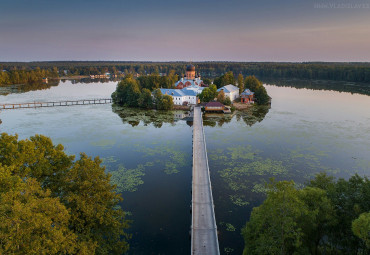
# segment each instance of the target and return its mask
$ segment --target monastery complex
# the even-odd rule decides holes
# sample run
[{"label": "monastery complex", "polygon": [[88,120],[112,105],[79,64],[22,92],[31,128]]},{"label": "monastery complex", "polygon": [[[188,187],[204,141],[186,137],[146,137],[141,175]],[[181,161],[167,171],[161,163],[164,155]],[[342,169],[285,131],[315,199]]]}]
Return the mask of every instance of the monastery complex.
[{"label": "monastery complex", "polygon": [[[175,83],[176,89],[172,89],[162,88],[160,89],[163,95],[167,95],[172,96],[175,105],[194,105],[199,103],[198,95],[209,85],[204,84],[200,77],[201,76],[196,76],[195,67],[194,65],[188,65],[186,68],[186,76]],[[229,97],[231,101],[233,101],[240,97],[239,92],[239,88],[234,85],[230,84],[217,89],[218,92],[223,91],[226,97]],[[253,102],[253,92],[248,91],[249,95],[248,101],[243,99],[243,102],[249,103]]]}]

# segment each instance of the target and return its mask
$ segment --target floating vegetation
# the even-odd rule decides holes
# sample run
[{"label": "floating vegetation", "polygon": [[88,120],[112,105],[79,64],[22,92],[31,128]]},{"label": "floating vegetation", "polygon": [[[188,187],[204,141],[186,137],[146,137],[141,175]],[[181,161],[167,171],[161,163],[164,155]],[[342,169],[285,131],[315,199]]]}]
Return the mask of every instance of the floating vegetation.
[{"label": "floating vegetation", "polygon": [[269,159],[263,159],[265,160],[255,161],[253,162],[248,166],[253,169],[255,174],[260,175],[267,175],[271,176],[272,174],[273,176],[280,175],[284,175],[288,173],[287,169],[283,166],[283,162]]},{"label": "floating vegetation", "polygon": [[225,254],[231,254],[234,250],[234,249],[229,247],[225,247],[224,250]]},{"label": "floating vegetation", "polygon": [[106,166],[110,164],[118,162],[117,161],[117,160],[114,156],[111,156],[107,157],[101,158],[102,162],[102,164]]},{"label": "floating vegetation", "polygon": [[111,179],[113,184],[117,185],[117,191],[120,192],[129,191],[127,192],[132,192],[136,191],[138,186],[143,184],[144,182],[141,177],[145,175],[144,170],[144,166],[142,165],[137,165],[139,166],[135,169],[127,169],[120,165],[118,169],[119,170],[113,171],[111,172],[112,176]]},{"label": "floating vegetation", "polygon": [[115,140],[105,139],[101,139],[101,140],[91,142],[89,143],[93,146],[102,147],[108,148],[111,147],[116,144],[116,141]]},{"label": "floating vegetation", "polygon": [[250,145],[246,145],[248,146],[240,146],[233,148],[227,148],[228,151],[230,151],[231,159],[234,160],[242,159],[249,160],[253,160],[256,153],[252,151],[252,146]]},{"label": "floating vegetation", "polygon": [[235,195],[230,195],[230,200],[231,198],[232,203],[238,206],[245,206],[249,205],[249,202],[244,200],[245,198],[243,196]]},{"label": "floating vegetation", "polygon": [[167,174],[172,174],[179,173],[179,169],[178,171],[177,166],[176,164],[172,162],[166,161],[165,163],[165,167],[164,172]]},{"label": "floating vegetation", "polygon": [[139,125],[141,123],[146,126],[152,123],[154,127],[161,128],[164,123],[168,123],[174,125],[176,121],[175,113],[179,112],[182,113],[185,111],[164,111],[150,110],[146,110],[135,108],[123,107],[114,105],[112,108],[114,113],[118,114],[124,124],[129,124],[134,127]]},{"label": "floating vegetation", "polygon": [[132,216],[133,215],[131,211],[125,211],[126,216]]},{"label": "floating vegetation", "polygon": [[236,230],[236,228],[230,223],[220,222],[219,225],[222,226],[226,227],[226,231],[230,231],[232,232]]},{"label": "floating vegetation", "polygon": [[163,169],[166,174],[172,174],[179,173],[178,168],[182,167],[186,165],[186,154],[176,149],[178,146],[173,142],[169,141],[165,144],[158,145],[152,148],[145,146],[139,145],[135,145],[135,151],[141,153],[145,157],[156,157],[161,156],[166,160],[155,160],[154,162],[146,163],[147,164],[153,165],[156,163],[163,164]]},{"label": "floating vegetation", "polygon": [[255,183],[252,189],[252,192],[256,193],[260,193],[265,194],[267,193],[268,189],[265,184],[257,183]]},{"label": "floating vegetation", "polygon": [[236,229],[232,224],[228,223],[226,223],[226,230],[228,231],[232,231],[232,232],[236,230]]}]

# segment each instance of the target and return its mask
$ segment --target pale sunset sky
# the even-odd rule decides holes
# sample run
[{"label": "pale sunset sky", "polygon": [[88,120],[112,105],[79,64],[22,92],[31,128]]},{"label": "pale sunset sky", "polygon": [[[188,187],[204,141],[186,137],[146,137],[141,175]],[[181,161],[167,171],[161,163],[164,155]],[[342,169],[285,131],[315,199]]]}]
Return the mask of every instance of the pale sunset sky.
[{"label": "pale sunset sky", "polygon": [[0,0],[0,61],[93,60],[142,61],[296,61],[370,61],[370,0],[257,0],[253,1],[245,0],[156,0],[112,0],[106,1],[88,0]]}]

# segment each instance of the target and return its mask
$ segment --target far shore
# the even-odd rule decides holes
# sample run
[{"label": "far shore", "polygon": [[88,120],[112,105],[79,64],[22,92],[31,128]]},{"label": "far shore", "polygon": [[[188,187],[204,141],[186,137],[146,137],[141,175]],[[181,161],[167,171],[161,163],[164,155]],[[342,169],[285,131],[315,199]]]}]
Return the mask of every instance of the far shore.
[{"label": "far shore", "polygon": [[90,78],[90,76],[86,75],[77,75],[73,76],[65,76],[53,78],[51,79],[67,80],[82,79],[86,78]]}]

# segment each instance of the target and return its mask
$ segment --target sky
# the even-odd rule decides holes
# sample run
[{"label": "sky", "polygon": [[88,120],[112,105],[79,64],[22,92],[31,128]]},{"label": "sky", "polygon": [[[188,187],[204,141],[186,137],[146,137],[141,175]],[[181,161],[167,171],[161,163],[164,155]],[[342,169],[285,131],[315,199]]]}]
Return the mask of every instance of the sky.
[{"label": "sky", "polygon": [[370,0],[223,0],[105,0],[0,0],[0,61],[102,60],[127,61],[289,61],[294,62],[311,61],[370,62]]}]

